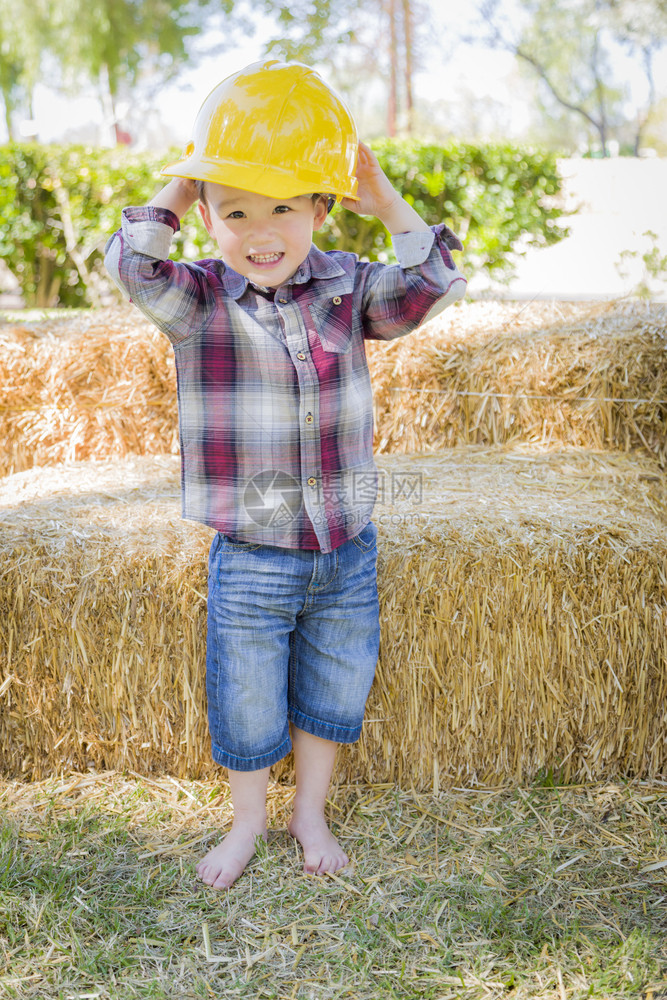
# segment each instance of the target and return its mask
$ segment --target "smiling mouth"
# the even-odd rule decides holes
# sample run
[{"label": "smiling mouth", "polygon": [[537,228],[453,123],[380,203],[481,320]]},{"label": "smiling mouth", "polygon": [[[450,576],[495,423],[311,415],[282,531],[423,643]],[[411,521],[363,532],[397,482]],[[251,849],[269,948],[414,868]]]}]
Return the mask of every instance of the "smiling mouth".
[{"label": "smiling mouth", "polygon": [[258,254],[250,254],[247,259],[254,264],[260,265],[275,264],[282,260],[284,253],[280,252],[272,252],[274,253]]}]

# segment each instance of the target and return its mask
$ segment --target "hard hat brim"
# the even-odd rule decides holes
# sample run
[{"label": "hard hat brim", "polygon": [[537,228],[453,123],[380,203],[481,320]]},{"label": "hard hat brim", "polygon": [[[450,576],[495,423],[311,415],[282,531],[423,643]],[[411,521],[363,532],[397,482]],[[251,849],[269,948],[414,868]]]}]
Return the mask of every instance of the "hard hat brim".
[{"label": "hard hat brim", "polygon": [[214,183],[259,194],[273,198],[290,198],[305,194],[322,193],[335,195],[336,199],[347,198],[357,201],[357,178],[351,178],[346,190],[336,191],[332,189],[339,186],[333,179],[327,185],[327,179],[308,169],[307,164],[300,168],[282,171],[273,167],[269,169],[262,165],[244,164],[218,159],[208,160],[204,157],[187,156],[163,168],[160,173],[165,176],[186,178]]}]

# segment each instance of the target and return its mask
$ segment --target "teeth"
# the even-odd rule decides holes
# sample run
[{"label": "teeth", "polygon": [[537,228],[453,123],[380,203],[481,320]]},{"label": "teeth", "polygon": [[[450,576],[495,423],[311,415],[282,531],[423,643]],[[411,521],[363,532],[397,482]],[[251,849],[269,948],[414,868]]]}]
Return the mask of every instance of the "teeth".
[{"label": "teeth", "polygon": [[258,263],[264,263],[276,261],[280,259],[282,255],[279,253],[276,252],[268,254],[253,254],[249,255],[252,261]]}]

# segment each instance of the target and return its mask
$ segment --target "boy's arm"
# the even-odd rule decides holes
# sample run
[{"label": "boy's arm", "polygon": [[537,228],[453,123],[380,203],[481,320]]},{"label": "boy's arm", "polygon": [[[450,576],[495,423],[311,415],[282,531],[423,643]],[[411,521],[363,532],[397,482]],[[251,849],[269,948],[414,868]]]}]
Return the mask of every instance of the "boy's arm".
[{"label": "boy's arm", "polygon": [[149,203],[151,206],[168,209],[174,213],[180,221],[189,209],[198,199],[197,187],[195,181],[185,178],[174,178],[167,183]]},{"label": "boy's arm", "polygon": [[365,336],[376,339],[391,339],[405,334],[431,319],[465,294],[466,280],[457,269],[449,251],[463,249],[460,241],[445,225],[429,226],[398,192],[386,176],[373,152],[364,144],[360,142],[357,172],[359,200],[343,199],[341,205],[359,214],[374,214],[392,234],[398,265],[366,264],[361,271],[363,284],[362,311]]},{"label": "boy's arm", "polygon": [[360,142],[356,175],[358,182],[358,201],[347,198],[342,199],[341,203],[343,207],[358,214],[375,216],[383,223],[391,235],[411,232],[430,231],[430,227],[396,190],[384,173],[374,153],[365,143]]},{"label": "boy's arm", "polygon": [[127,208],[123,211],[121,229],[111,237],[106,246],[105,263],[109,274],[124,294],[175,343],[185,339],[197,331],[215,306],[215,295],[210,285],[210,274],[197,264],[178,263],[169,257],[172,238],[183,216],[198,197],[195,182],[175,177],[144,207]]}]

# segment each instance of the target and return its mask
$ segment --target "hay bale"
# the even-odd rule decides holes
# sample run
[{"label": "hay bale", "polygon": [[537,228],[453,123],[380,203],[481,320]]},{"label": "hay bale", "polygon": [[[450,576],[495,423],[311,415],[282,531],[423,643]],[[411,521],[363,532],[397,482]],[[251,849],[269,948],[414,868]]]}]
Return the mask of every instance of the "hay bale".
[{"label": "hay bale", "polygon": [[0,475],[6,475],[39,465],[54,465],[66,461],[134,455],[176,454],[178,450],[175,373],[173,355],[169,342],[133,308],[67,313],[63,317],[24,325],[0,324],[0,438],[4,443],[0,451]]},{"label": "hay bale", "polygon": [[598,304],[465,302],[442,315],[413,336],[388,344],[370,344],[368,349],[375,395],[376,450],[377,454],[434,450],[466,444],[508,444],[521,441],[542,447],[571,446],[590,449],[644,450],[666,463],[667,441],[664,430],[667,413],[667,307],[634,301]]},{"label": "hay bale", "polygon": [[467,448],[430,456],[392,456],[387,465],[393,476],[421,471],[425,499],[416,511],[405,504],[377,514],[396,526],[383,534],[381,569],[383,652],[375,690],[377,716],[392,723],[378,724],[375,738],[382,747],[361,745],[362,759],[392,761],[390,781],[417,785],[523,782],[552,767],[565,780],[603,780],[605,776],[664,775],[667,771],[667,582],[665,577],[667,492],[657,465],[635,456],[566,450],[550,453]]},{"label": "hay bale", "polygon": [[[409,337],[388,344],[368,342],[368,354],[375,394],[377,453],[435,450],[466,444],[500,444],[524,440],[549,447],[567,445],[587,448],[644,449],[664,462],[667,449],[664,427],[667,409],[666,307],[636,303],[587,304],[476,302],[460,304]],[[173,354],[168,341],[131,306],[116,309],[96,311],[15,327],[0,324],[0,441],[0,475],[72,460],[178,453],[176,393]]]},{"label": "hay bale", "polygon": [[[616,453],[461,448],[441,454],[383,458],[384,503],[378,505],[382,631],[381,658],[361,742],[340,752],[339,780],[389,782],[424,790],[450,783],[504,783],[531,780],[541,768],[557,768],[564,779],[655,778],[667,774],[666,489],[655,459]],[[179,520],[178,458],[167,457],[77,464],[20,473],[0,483],[0,540],[4,567],[0,589],[0,766],[5,774],[36,778],[70,768],[123,769],[198,777],[211,771],[204,690],[205,561],[211,530]],[[276,768],[278,777],[292,777],[290,760]]]}]

